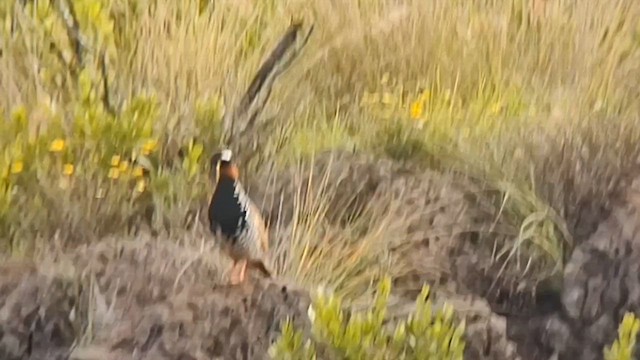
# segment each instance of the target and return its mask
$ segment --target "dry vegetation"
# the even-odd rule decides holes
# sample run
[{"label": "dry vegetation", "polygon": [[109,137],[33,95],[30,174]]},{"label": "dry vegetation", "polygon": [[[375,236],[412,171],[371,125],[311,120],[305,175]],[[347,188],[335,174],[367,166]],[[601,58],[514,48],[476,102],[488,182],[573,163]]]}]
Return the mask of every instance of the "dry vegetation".
[{"label": "dry vegetation", "polygon": [[611,199],[635,170],[640,152],[640,3],[634,0],[460,1],[445,0],[287,1],[220,0],[178,1],[71,0],[33,0],[1,3],[0,74],[0,205],[0,248],[4,258],[55,259],[111,236],[128,240],[144,234],[177,240],[193,258],[177,267],[176,283],[193,261],[206,261],[210,283],[218,282],[225,263],[210,246],[202,213],[210,191],[207,160],[221,142],[224,112],[237,103],[259,65],[294,18],[303,18],[316,29],[303,53],[278,81],[260,121],[258,152],[241,147],[243,181],[270,219],[277,274],[304,286],[327,285],[355,305],[367,304],[380,277],[388,274],[402,290],[417,296],[424,281],[452,292],[465,290],[486,295],[497,287],[532,291],[540,281],[554,288],[572,249],[590,236],[609,210]]}]

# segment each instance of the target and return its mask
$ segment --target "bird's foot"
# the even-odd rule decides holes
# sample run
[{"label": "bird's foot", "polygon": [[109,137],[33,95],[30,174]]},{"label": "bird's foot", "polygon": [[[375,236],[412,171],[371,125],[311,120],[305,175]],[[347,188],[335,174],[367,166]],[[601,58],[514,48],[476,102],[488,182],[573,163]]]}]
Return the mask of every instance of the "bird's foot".
[{"label": "bird's foot", "polygon": [[229,277],[229,283],[230,285],[234,285],[238,283],[238,266],[237,262],[234,262],[230,270]]},{"label": "bird's foot", "polygon": [[239,283],[244,282],[244,281],[246,277],[246,273],[248,262],[247,260],[242,260],[241,262],[240,260],[240,264],[239,269],[240,267],[239,274]]},{"label": "bird's foot", "polygon": [[233,268],[232,266],[229,282],[232,285],[238,285],[244,282],[246,277],[246,270],[247,264],[246,260],[241,260],[241,261],[234,263]]}]

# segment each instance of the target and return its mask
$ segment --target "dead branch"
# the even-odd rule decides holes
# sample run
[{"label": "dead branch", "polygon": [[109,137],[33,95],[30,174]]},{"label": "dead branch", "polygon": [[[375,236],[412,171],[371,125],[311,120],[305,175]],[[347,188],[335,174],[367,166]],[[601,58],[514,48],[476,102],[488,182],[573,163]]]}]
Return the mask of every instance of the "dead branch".
[{"label": "dead branch", "polygon": [[100,70],[102,79],[103,91],[103,98],[102,96],[103,105],[110,115],[115,115],[116,111],[111,101],[110,94],[108,78],[108,72],[106,59],[107,55],[106,56],[106,51],[102,51],[100,58]]},{"label": "dead branch", "polygon": [[[313,24],[305,35],[300,35],[302,23],[298,22],[292,24],[274,49],[260,67],[241,100],[234,110],[226,113],[223,119],[223,134],[221,138],[222,145],[232,147],[238,152],[239,142],[249,144],[256,143],[255,136],[256,122],[271,94],[276,78],[283,73],[299,55],[306,44],[314,28]],[[245,157],[251,154],[244,154]]]},{"label": "dead branch", "polygon": [[84,61],[84,53],[88,48],[87,43],[84,39],[80,31],[80,28],[76,13],[72,3],[64,0],[59,0],[55,2],[58,11],[62,17],[69,40],[73,47],[77,63],[80,68],[83,67]]}]

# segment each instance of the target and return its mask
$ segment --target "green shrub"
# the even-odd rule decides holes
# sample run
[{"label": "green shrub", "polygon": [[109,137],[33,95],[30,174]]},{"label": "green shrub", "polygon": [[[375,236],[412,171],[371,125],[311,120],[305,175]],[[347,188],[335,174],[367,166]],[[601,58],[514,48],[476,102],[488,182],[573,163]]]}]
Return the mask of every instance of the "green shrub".
[{"label": "green shrub", "polygon": [[618,337],[611,346],[604,349],[604,356],[605,360],[630,360],[635,358],[634,353],[638,331],[640,330],[640,320],[632,313],[626,313],[618,328]]},{"label": "green shrub", "polygon": [[285,321],[282,335],[270,350],[270,355],[276,359],[311,359],[317,357],[335,359],[415,359],[421,358],[438,359],[462,359],[465,347],[465,343],[463,339],[464,323],[455,324],[453,309],[447,305],[442,309],[434,311],[430,296],[430,289],[426,284],[417,299],[415,309],[408,319],[397,322],[393,328],[385,324],[388,300],[391,288],[391,280],[387,276],[380,283],[376,297],[370,310],[346,315],[342,308],[342,300],[338,297],[321,291],[314,299],[308,313],[312,323],[311,336],[306,337],[303,331],[294,329],[291,321]]},{"label": "green shrub", "polygon": [[[202,128],[173,139],[183,150],[184,157],[178,159],[175,152],[166,152],[167,134],[160,117],[166,107],[156,95],[118,93],[116,73],[107,64],[117,64],[120,50],[117,45],[113,13],[118,4],[114,1],[92,0],[73,0],[56,2],[42,1],[0,8],[0,14],[7,22],[20,27],[14,36],[4,38],[11,47],[11,55],[18,59],[20,55],[37,60],[39,96],[24,96],[18,104],[9,103],[0,116],[0,236],[0,252],[23,253],[33,251],[32,239],[39,237],[47,238],[58,232],[67,243],[71,236],[84,241],[111,233],[123,233],[140,223],[141,218],[156,228],[184,224],[186,210],[202,197],[206,187],[192,185],[203,182],[204,147],[202,143],[217,135],[222,100],[217,98],[197,113],[197,126]],[[195,134],[205,135],[196,141]]]}]

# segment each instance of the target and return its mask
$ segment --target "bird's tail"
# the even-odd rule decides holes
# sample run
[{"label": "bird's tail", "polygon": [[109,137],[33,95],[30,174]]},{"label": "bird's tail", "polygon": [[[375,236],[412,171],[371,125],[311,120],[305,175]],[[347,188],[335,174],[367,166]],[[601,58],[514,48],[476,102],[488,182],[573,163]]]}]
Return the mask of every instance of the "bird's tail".
[{"label": "bird's tail", "polygon": [[272,277],[272,273],[267,267],[262,260],[252,260],[248,262],[249,267],[252,267],[258,269],[266,278],[270,278]]}]

